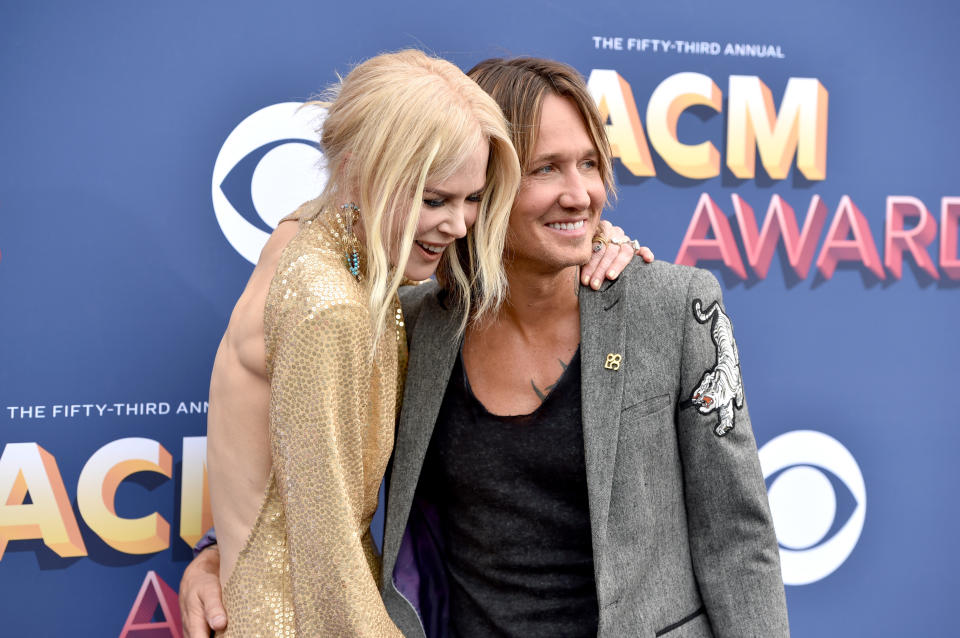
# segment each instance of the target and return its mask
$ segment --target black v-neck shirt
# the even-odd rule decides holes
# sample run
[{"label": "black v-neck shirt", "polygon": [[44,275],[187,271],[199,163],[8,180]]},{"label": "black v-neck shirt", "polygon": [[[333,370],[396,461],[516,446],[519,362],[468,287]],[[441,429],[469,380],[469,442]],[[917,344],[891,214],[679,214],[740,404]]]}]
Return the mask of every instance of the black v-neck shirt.
[{"label": "black v-neck shirt", "polygon": [[497,636],[550,637],[596,636],[598,615],[589,519],[580,398],[580,350],[542,403],[531,415],[501,416],[490,414],[472,393],[459,355],[448,385],[425,462],[420,488],[438,507],[449,577],[451,630],[457,638]]}]

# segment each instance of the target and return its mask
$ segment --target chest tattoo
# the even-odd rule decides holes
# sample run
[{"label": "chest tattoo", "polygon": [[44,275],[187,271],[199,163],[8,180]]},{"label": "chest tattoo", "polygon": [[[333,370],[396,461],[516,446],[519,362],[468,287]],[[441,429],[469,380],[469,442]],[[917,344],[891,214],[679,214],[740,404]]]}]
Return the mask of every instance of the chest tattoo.
[{"label": "chest tattoo", "polygon": [[556,381],[550,385],[542,389],[538,387],[534,379],[530,379],[531,386],[541,403],[545,401],[549,393],[557,384],[565,371],[566,371],[570,363],[566,363],[559,359],[557,361],[561,367],[561,371]]}]

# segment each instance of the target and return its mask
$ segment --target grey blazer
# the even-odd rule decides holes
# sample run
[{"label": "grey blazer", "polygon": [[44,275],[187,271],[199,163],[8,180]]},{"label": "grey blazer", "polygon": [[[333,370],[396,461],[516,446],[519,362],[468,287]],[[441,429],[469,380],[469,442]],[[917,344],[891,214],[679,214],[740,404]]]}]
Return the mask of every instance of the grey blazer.
[{"label": "grey blazer", "polygon": [[[739,363],[728,320],[722,310],[720,286],[708,271],[656,262],[648,265],[635,262],[617,279],[595,292],[584,288],[580,294],[582,415],[591,528],[601,637],[786,637],[790,635],[777,546],[751,426],[739,379]],[[429,512],[421,513],[415,502],[417,484],[434,425],[458,351],[457,322],[431,284],[404,291],[402,298],[411,347],[407,380],[388,488],[381,587],[388,612],[406,636],[446,636],[443,565],[435,547],[440,538]]]}]

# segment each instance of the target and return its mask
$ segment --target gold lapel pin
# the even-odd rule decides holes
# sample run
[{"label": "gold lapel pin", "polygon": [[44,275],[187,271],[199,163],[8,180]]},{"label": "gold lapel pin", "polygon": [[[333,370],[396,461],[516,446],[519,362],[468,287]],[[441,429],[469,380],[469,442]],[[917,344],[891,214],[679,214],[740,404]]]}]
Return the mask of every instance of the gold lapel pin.
[{"label": "gold lapel pin", "polygon": [[611,353],[607,355],[605,363],[603,368],[618,371],[622,360],[622,355],[618,353]]}]

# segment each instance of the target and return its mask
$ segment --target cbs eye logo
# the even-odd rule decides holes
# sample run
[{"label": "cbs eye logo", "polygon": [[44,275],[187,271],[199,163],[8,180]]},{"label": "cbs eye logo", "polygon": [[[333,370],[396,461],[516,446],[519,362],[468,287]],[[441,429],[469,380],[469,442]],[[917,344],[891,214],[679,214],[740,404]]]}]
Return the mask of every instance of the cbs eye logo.
[{"label": "cbs eye logo", "polygon": [[246,117],[228,135],[217,156],[212,174],[212,198],[215,215],[224,235],[237,252],[252,263],[256,263],[270,233],[281,219],[303,203],[318,196],[326,182],[326,172],[321,168],[322,154],[316,147],[317,132],[325,112],[319,109],[302,109],[302,102],[287,102],[267,106]]},{"label": "cbs eye logo", "polygon": [[768,496],[780,549],[781,564],[784,583],[788,585],[805,585],[821,580],[836,570],[849,556],[858,542],[865,521],[866,493],[862,473],[852,454],[834,438],[820,432],[804,430],[784,433],[765,444],[759,451],[760,463],[768,488]]}]

